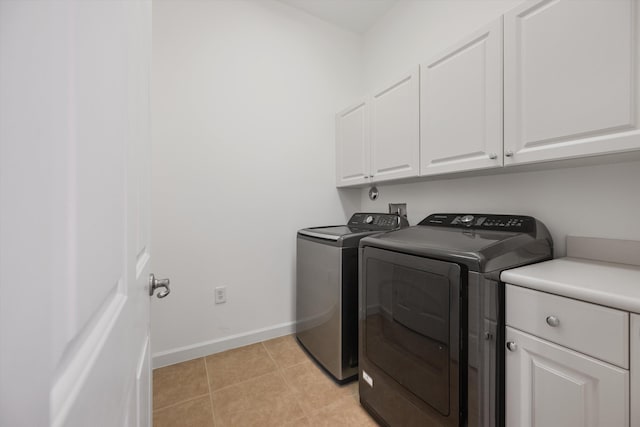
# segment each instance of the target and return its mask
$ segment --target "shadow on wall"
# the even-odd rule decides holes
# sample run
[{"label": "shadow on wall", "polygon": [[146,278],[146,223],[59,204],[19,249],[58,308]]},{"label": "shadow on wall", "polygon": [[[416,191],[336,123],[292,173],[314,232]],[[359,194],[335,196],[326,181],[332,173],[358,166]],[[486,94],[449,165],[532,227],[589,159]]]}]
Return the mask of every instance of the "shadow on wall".
[{"label": "shadow on wall", "polygon": [[345,222],[350,218],[352,214],[361,210],[362,209],[361,198],[361,188],[349,188],[347,189],[341,188],[337,189],[342,209],[345,215]]}]

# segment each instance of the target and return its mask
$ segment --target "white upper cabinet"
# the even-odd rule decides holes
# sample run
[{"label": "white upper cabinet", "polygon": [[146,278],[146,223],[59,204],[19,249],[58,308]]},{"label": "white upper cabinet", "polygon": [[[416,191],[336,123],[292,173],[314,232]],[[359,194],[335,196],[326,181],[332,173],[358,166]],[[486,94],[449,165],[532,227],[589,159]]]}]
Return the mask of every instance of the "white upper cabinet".
[{"label": "white upper cabinet", "polygon": [[364,101],[344,110],[336,115],[336,183],[338,187],[362,184],[369,182],[370,159],[369,144],[368,111],[368,104]]},{"label": "white upper cabinet", "polygon": [[412,72],[401,77],[373,94],[371,101],[371,171],[372,179],[376,182],[400,178],[418,176],[419,172],[419,72],[417,66]]},{"label": "white upper cabinet", "polygon": [[527,2],[505,15],[504,73],[505,165],[518,164],[626,151],[640,148],[639,114],[640,82],[639,51],[638,0],[592,1],[540,0]]},{"label": "white upper cabinet", "polygon": [[428,175],[502,166],[502,113],[503,102],[502,89],[502,17],[489,25],[470,35],[456,45],[421,66],[420,114],[421,138],[421,175]]}]

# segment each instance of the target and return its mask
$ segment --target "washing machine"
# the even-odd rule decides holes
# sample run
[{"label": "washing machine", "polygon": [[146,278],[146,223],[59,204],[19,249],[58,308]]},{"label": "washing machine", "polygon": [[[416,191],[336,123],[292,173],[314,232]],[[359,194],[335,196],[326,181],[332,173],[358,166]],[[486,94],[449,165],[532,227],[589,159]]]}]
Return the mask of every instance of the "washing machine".
[{"label": "washing machine", "polygon": [[360,239],[360,300],[359,309],[360,335],[359,339],[360,361],[359,391],[361,404],[383,425],[398,427],[475,426],[495,427],[504,425],[504,285],[499,278],[500,272],[506,269],[551,259],[553,252],[552,239],[545,225],[531,216],[484,214],[432,214],[416,226]]},{"label": "washing machine", "polygon": [[395,214],[373,213],[355,213],[345,225],[306,228],[298,231],[297,236],[296,307],[296,338],[309,355],[340,384],[356,378],[358,373],[358,246],[361,238],[409,226],[407,220],[403,217]]}]

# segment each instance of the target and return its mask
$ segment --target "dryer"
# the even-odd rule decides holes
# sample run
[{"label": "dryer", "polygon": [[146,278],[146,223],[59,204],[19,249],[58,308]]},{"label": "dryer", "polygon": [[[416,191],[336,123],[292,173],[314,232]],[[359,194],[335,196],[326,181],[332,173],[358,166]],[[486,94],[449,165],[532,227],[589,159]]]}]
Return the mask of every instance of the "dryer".
[{"label": "dryer", "polygon": [[505,269],[551,259],[553,253],[552,240],[547,228],[539,221],[529,216],[482,214],[432,214],[416,226],[362,239],[360,243],[360,285],[359,324],[360,373],[359,386],[361,404],[383,425],[408,427],[439,426],[503,426],[504,420],[504,283],[500,282],[499,275]]}]

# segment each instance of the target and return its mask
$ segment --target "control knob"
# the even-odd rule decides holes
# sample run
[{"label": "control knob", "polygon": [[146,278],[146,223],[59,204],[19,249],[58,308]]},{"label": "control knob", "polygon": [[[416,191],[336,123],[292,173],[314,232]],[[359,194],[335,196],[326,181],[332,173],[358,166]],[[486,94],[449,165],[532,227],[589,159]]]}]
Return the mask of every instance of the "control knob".
[{"label": "control knob", "polygon": [[474,217],[473,215],[465,215],[459,220],[465,225],[471,225],[472,221],[473,221]]},{"label": "control knob", "polygon": [[370,215],[365,218],[365,223],[370,224],[372,224],[374,221],[374,217]]}]

